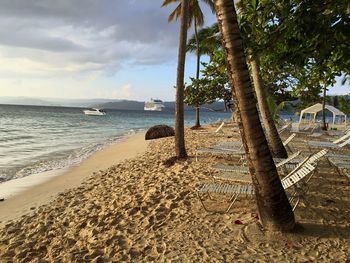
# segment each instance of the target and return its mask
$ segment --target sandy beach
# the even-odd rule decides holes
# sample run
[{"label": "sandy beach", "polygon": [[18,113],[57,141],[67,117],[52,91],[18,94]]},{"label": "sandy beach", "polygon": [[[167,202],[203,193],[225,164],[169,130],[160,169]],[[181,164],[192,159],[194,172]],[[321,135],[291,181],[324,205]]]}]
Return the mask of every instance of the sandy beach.
[{"label": "sandy beach", "polygon": [[[169,166],[165,161],[174,156],[174,138],[163,138],[146,143],[141,135],[131,137],[123,143],[126,151],[122,151],[122,143],[115,145],[117,151],[102,151],[92,157],[98,163],[102,160],[107,161],[96,166],[89,160],[65,174],[32,188],[0,204],[0,214],[4,222],[0,234],[0,262],[181,262],[349,262],[350,248],[350,183],[346,176],[336,173],[323,158],[316,173],[309,183],[309,189],[305,201],[295,210],[295,217],[300,226],[295,233],[284,234],[264,231],[259,227],[254,200],[241,197],[228,214],[208,213],[202,207],[195,190],[204,182],[211,182],[213,172],[212,165],[216,163],[234,163],[225,157],[205,156],[195,161],[195,149],[213,145],[221,141],[237,140],[238,137],[219,136],[212,132],[206,133],[187,129],[186,134],[186,146],[190,159]],[[209,200],[211,207],[219,210],[226,204],[225,199]],[[22,200],[28,200],[30,212],[17,220],[7,221],[28,212],[28,207],[17,208],[18,202],[26,203]],[[39,189],[48,189],[42,195],[38,193]],[[205,128],[209,131],[214,131],[216,126]],[[17,211],[10,216],[12,208]],[[39,194],[37,201],[32,200]],[[295,138],[301,142],[304,138]],[[130,150],[128,155],[126,149]]]},{"label": "sandy beach", "polygon": [[97,152],[77,166],[71,168],[45,172],[30,176],[13,180],[0,184],[0,197],[5,198],[6,202],[0,202],[0,226],[5,224],[9,220],[18,218],[18,217],[31,212],[37,207],[50,201],[54,198],[61,192],[79,186],[88,177],[93,173],[98,172],[124,160],[138,155],[146,150],[147,143],[144,139],[144,133],[129,136],[120,142],[109,146]]}]

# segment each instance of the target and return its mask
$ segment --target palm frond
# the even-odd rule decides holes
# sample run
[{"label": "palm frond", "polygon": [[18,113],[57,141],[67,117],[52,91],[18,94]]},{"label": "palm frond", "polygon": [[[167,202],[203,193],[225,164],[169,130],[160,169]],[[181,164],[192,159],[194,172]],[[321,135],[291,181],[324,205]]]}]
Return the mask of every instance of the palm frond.
[{"label": "palm frond", "polygon": [[197,26],[202,27],[204,23],[204,15],[199,5],[197,0],[196,3],[191,6],[190,11],[190,17],[193,17],[195,19]]},{"label": "palm frond", "polygon": [[[194,19],[196,19],[196,23],[199,27],[203,26],[204,22],[204,15],[201,9],[199,4],[199,0],[191,0],[190,2],[188,28],[192,25]],[[181,4],[182,4],[181,0],[164,0],[161,6],[162,7],[164,7],[172,3],[178,3],[178,4],[174,11],[170,14],[168,18],[168,22],[171,22],[178,19],[181,15]],[[213,0],[203,0],[203,2],[209,6],[212,12],[214,12],[214,5]]]},{"label": "palm frond", "polygon": [[172,3],[177,2],[179,1],[177,0],[164,0],[163,5],[162,3],[161,7],[164,7]]},{"label": "palm frond", "polygon": [[168,21],[169,23],[175,20],[176,20],[180,17],[181,13],[181,5],[180,3],[170,15],[169,14]]},{"label": "palm frond", "polygon": [[207,7],[208,5],[214,15],[215,12],[215,8],[214,1],[212,0],[201,0],[207,5]]}]

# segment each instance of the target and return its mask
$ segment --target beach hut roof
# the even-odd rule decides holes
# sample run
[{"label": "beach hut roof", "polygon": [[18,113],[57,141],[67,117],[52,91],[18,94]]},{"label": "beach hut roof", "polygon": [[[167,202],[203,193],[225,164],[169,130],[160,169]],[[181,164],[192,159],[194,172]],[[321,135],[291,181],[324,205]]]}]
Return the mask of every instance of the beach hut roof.
[{"label": "beach hut roof", "polygon": [[[322,111],[322,104],[320,103],[318,103],[305,109],[301,111],[299,123],[299,126],[302,121],[303,115],[306,113],[313,114],[313,120],[314,122],[316,118],[316,114],[321,111]],[[335,117],[338,116],[344,116],[346,121],[346,114],[345,114],[341,111],[333,106],[329,105],[325,105],[325,108],[331,112],[332,112],[333,116],[333,125],[335,122]],[[345,120],[345,124],[346,126],[346,122]]]},{"label": "beach hut roof", "polygon": [[[305,109],[301,111],[301,115],[305,113],[311,113],[316,114],[321,111],[322,111],[322,104],[320,103],[318,103]],[[333,113],[333,115],[340,115],[344,116],[347,114],[345,114],[341,111],[333,106],[329,105],[325,105],[325,108]]]}]

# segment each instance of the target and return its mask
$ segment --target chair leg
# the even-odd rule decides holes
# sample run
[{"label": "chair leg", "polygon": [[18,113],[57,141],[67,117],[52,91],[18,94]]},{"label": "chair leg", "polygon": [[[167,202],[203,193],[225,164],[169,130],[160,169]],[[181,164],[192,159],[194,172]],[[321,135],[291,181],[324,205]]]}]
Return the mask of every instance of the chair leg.
[{"label": "chair leg", "polygon": [[310,176],[305,182],[306,185],[311,179],[316,172],[317,169],[313,171]]},{"label": "chair leg", "polygon": [[[237,199],[239,194],[235,194],[231,196],[229,200],[230,204],[229,204],[228,208],[223,211],[219,211],[216,213],[225,213],[229,212],[229,211]],[[202,205],[202,206],[206,212],[214,212],[216,211],[211,211],[205,206],[204,201],[199,193],[199,191],[197,191],[197,195]],[[211,198],[209,199],[213,199],[210,195],[209,193],[205,193]]]},{"label": "chair leg", "polygon": [[231,208],[237,199],[238,198],[238,194],[233,195],[230,199],[231,203],[230,204],[226,210],[225,213],[228,213]]},{"label": "chair leg", "polygon": [[206,207],[203,200],[202,199],[199,193],[199,191],[197,191],[197,195],[203,207],[206,212],[210,212]]},{"label": "chair leg", "polygon": [[290,196],[289,198],[289,202],[292,203],[297,194],[298,189],[296,185],[294,185],[294,191]]},{"label": "chair leg", "polygon": [[297,207],[300,201],[300,198],[298,198],[292,209],[292,212],[293,210],[294,212]]}]

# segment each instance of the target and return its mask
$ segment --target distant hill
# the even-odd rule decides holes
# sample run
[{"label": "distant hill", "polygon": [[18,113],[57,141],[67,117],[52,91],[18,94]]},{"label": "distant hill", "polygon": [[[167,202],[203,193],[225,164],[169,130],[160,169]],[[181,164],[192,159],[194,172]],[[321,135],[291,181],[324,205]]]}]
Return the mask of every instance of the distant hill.
[{"label": "distant hill", "polygon": [[[50,98],[42,98],[20,97],[0,97],[0,104],[32,105],[35,106],[51,106],[74,107],[93,107],[107,109],[132,110],[143,110],[145,102],[141,101],[127,100],[103,99],[72,99]],[[223,102],[216,102],[208,105],[203,105],[201,108],[202,111],[224,111],[224,106]],[[170,102],[164,102],[165,107],[164,111],[175,111],[175,102],[174,101]],[[194,107],[186,106],[185,104],[185,111],[192,111]]]},{"label": "distant hill", "polygon": [[[100,104],[93,105],[97,108],[109,109],[130,110],[143,110],[144,108],[144,102],[128,100],[122,100],[120,101],[109,102]],[[224,110],[224,106],[223,102],[215,102],[215,103],[208,105],[203,105],[200,110],[209,111],[222,111]],[[164,111],[174,111],[175,109],[175,102],[164,102],[164,107],[165,105]],[[192,107],[185,105],[184,110],[189,111],[193,110],[193,107]]]},{"label": "distant hill", "polygon": [[0,104],[5,104],[24,105],[43,106],[62,106],[58,104],[53,102],[41,99],[36,98],[20,97],[0,97]]},{"label": "distant hill", "polygon": [[53,101],[58,103],[62,106],[71,107],[93,107],[96,105],[112,102],[116,102],[119,100],[111,99],[57,99],[53,98],[55,99],[50,99],[50,101]]}]

